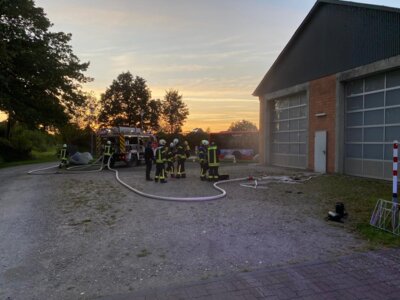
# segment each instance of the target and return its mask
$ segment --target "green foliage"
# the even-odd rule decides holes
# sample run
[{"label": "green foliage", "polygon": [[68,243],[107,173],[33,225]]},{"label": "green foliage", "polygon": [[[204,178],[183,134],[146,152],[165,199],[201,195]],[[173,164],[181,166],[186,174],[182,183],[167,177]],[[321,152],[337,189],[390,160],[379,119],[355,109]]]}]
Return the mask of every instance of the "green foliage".
[{"label": "green foliage", "polygon": [[169,146],[172,141],[176,138],[178,138],[181,142],[185,140],[184,136],[181,134],[168,133],[163,131],[161,131],[157,133],[157,140],[163,139],[167,141],[167,146]]},{"label": "green foliage", "polygon": [[258,130],[256,125],[253,123],[249,121],[245,120],[240,120],[242,121],[237,121],[232,123],[228,129],[228,131],[256,131]]},{"label": "green foliage", "polygon": [[101,97],[100,104],[99,122],[106,126],[117,126],[142,127],[146,130],[150,129],[157,130],[159,129],[159,118],[161,106],[160,100],[150,100],[151,96],[151,92],[147,86],[146,81],[142,78],[138,76],[134,77],[129,71],[125,73],[121,73]]},{"label": "green foliage", "polygon": [[81,73],[87,69],[89,63],[81,63],[73,53],[70,45],[71,35],[60,32],[50,32],[51,22],[47,18],[42,8],[35,7],[34,1],[29,0],[2,0],[0,8],[0,110],[7,112],[10,120],[23,122],[33,128],[42,125],[52,125],[59,126],[66,123],[77,107],[81,106],[84,101],[84,97],[80,90],[80,84],[90,80]]},{"label": "green foliage", "polygon": [[6,162],[0,158],[0,168],[2,168],[16,166],[28,164],[39,163],[57,161],[58,159],[56,153],[56,149],[51,147],[48,151],[44,152],[40,152],[33,150],[32,151],[31,156],[27,158],[22,158],[19,160],[8,162]]},{"label": "green foliage", "polygon": [[76,124],[68,124],[60,128],[59,143],[62,144],[66,143],[73,149],[75,148],[81,152],[85,151],[89,151],[91,147],[91,139],[92,131],[89,126],[84,129],[82,129]]},{"label": "green foliage", "polygon": [[208,140],[209,138],[209,134],[201,129],[199,130],[193,131],[187,134],[186,134],[185,138],[188,142],[191,148],[192,149],[196,148],[194,147],[200,145],[202,140]]},{"label": "green foliage", "polygon": [[37,130],[33,130],[27,129],[27,127],[18,123],[13,126],[11,133],[11,137],[9,140],[5,138],[5,134],[3,129],[6,127],[5,122],[0,123],[0,132],[3,132],[3,138],[0,138],[0,154],[5,162],[30,158],[32,150],[41,151],[45,151],[55,145],[55,138],[43,131]]}]

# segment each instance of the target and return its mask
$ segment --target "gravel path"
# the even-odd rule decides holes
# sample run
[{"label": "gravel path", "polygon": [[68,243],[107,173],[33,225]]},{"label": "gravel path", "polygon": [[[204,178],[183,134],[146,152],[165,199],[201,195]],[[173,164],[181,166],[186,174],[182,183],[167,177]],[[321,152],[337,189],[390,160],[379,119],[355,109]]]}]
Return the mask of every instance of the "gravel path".
[{"label": "gravel path", "polygon": [[[116,181],[112,172],[86,173],[75,175],[26,175],[27,170],[45,165],[0,169],[0,237],[0,298],[19,299],[85,299],[205,279],[254,270],[268,266],[274,266],[319,259],[324,259],[346,254],[365,248],[365,243],[345,230],[338,224],[327,223],[318,206],[318,196],[307,189],[307,181],[299,184],[271,183],[264,189],[255,189],[243,187],[237,182],[220,185],[228,192],[227,197],[215,201],[201,202],[174,202],[155,200],[141,197],[123,187]],[[120,168],[120,179],[145,192],[171,196],[200,196],[217,194],[211,183],[200,181],[198,177],[199,169],[197,164],[187,163],[187,179],[169,179],[167,185],[144,181],[144,167]],[[299,172],[265,167],[253,164],[225,164],[219,169],[234,178],[252,175],[294,175],[302,177]]]}]

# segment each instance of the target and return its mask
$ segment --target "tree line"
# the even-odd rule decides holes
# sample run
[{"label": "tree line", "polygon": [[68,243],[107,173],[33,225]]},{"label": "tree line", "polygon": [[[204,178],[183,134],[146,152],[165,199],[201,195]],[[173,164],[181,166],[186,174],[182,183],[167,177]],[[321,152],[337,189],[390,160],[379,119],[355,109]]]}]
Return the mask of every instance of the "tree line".
[{"label": "tree line", "polygon": [[151,92],[143,78],[138,76],[133,76],[129,71],[119,75],[101,96],[99,104],[100,107],[98,117],[99,123],[103,126],[121,126],[136,127],[157,132],[161,130],[170,133],[181,133],[183,124],[190,113],[178,90],[171,89],[167,91],[163,100],[157,99],[151,99]]}]

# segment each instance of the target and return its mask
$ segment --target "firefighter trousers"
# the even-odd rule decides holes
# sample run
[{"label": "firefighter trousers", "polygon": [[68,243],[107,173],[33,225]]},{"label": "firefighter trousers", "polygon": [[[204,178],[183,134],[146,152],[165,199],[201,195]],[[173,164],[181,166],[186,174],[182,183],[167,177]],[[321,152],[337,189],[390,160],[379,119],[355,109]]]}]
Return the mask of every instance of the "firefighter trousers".
[{"label": "firefighter trousers", "polygon": [[185,167],[185,159],[179,158],[178,157],[177,169],[177,173],[176,177],[179,178],[186,178]]},{"label": "firefighter trousers", "polygon": [[166,182],[165,177],[165,164],[163,163],[156,163],[155,181],[157,182],[160,181],[162,183]]}]

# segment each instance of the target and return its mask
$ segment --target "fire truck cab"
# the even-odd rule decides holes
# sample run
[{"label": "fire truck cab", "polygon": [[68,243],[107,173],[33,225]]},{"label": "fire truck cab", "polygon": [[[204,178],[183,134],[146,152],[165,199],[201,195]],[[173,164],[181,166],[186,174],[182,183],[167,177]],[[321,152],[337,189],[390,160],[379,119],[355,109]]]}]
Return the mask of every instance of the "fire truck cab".
[{"label": "fire truck cab", "polygon": [[140,128],[128,127],[113,127],[111,128],[102,128],[97,133],[98,138],[100,139],[101,145],[105,145],[107,141],[111,142],[113,154],[111,158],[110,165],[113,166],[117,162],[123,162],[130,166],[139,165],[144,159],[145,146],[149,141],[154,145],[156,142],[156,138],[151,134],[142,132]]}]

